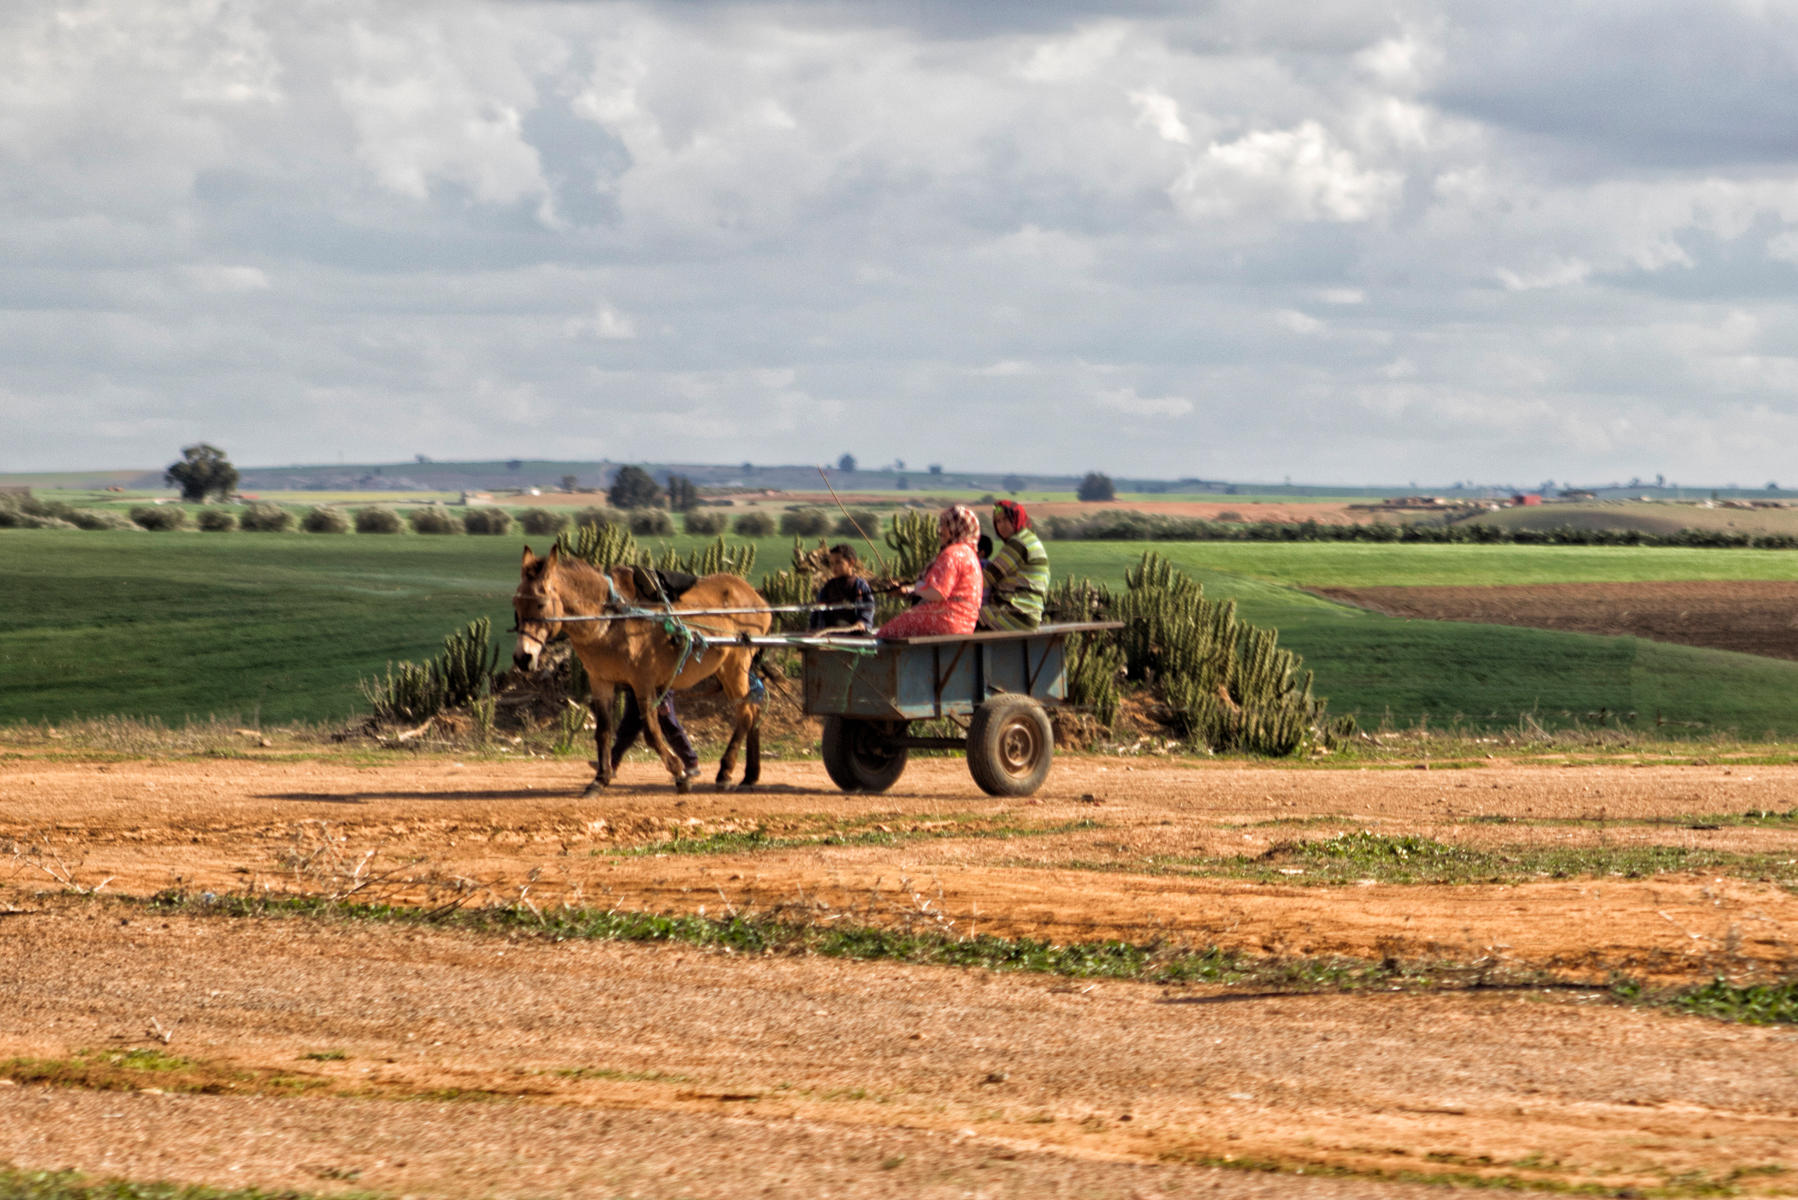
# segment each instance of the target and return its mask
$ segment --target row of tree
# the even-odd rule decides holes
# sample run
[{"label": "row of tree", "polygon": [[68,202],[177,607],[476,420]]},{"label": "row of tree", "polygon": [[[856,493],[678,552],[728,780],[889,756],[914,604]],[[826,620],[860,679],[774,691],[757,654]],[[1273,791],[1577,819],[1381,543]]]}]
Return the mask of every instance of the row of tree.
[{"label": "row of tree", "polygon": [[[185,501],[202,502],[212,495],[223,502],[236,491],[240,474],[220,449],[206,442],[182,448],[182,458],[167,468],[164,481],[179,488]],[[681,474],[668,474],[665,489],[649,472],[638,466],[621,466],[607,491],[608,502],[614,507],[628,509],[665,507],[678,512],[686,512],[700,505],[699,492],[693,480]],[[1075,491],[1081,501],[1108,501],[1115,498],[1115,488],[1110,478],[1100,472],[1088,472]],[[856,467],[854,456],[846,453],[838,461],[838,469],[852,472]],[[1022,477],[1006,476],[1005,487],[1014,493],[1025,485]],[[574,476],[563,476],[563,486],[573,489]]]}]

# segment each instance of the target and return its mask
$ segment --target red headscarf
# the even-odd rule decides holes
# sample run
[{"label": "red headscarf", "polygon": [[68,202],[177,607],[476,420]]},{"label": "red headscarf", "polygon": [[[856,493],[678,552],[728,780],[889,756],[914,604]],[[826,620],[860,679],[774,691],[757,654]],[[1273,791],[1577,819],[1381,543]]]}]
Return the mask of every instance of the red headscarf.
[{"label": "red headscarf", "polygon": [[941,545],[946,547],[961,542],[972,543],[977,540],[980,530],[977,516],[966,506],[956,505],[945,509],[939,515],[939,540]]},{"label": "red headscarf", "polygon": [[1002,515],[1013,525],[1014,529],[1020,531],[1027,527],[1028,517],[1023,504],[1010,500],[997,500],[994,506],[994,514],[995,520]]}]

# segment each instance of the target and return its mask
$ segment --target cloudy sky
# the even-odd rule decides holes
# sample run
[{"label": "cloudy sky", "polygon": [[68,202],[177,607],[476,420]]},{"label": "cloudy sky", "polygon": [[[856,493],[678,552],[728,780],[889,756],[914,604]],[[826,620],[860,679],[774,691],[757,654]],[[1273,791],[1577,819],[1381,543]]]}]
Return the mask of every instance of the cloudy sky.
[{"label": "cloudy sky", "polygon": [[1798,124],[1798,6],[1773,0],[1510,0],[1503,4],[1246,0],[527,3],[496,0],[11,0],[0,22],[0,472],[160,465],[203,438],[246,465],[508,457],[805,463],[853,452],[862,463],[1346,483],[1629,480],[1798,485]]}]

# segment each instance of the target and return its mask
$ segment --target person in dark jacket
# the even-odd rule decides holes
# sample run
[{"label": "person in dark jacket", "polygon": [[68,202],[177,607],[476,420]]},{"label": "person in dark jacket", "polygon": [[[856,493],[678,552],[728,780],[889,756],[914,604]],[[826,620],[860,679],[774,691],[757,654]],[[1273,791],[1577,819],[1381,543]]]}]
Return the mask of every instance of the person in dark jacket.
[{"label": "person in dark jacket", "polygon": [[830,548],[827,555],[827,564],[831,573],[816,595],[817,604],[834,606],[815,609],[810,613],[809,628],[813,631],[844,629],[855,631],[871,631],[875,622],[875,600],[871,587],[862,575],[859,557],[849,544],[843,543]]},{"label": "person in dark jacket", "polygon": [[[672,701],[673,690],[669,689],[657,707],[656,714],[668,746],[682,761],[688,778],[697,775],[699,766],[698,756],[675,711]],[[644,721],[633,688],[620,688],[624,695],[624,702],[611,749],[611,767],[616,772],[625,754],[644,731]]]}]

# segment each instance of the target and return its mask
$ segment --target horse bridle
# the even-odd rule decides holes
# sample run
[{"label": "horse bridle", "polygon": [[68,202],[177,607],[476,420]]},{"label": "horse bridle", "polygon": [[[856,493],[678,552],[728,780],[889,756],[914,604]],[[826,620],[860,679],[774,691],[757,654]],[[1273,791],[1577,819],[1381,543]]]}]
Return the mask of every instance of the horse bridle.
[{"label": "horse bridle", "polygon": [[[550,644],[569,637],[565,618],[541,616],[542,600],[535,596],[526,595],[522,584],[513,597],[514,623],[509,632],[536,643],[536,648],[532,653],[539,654]],[[608,596],[600,611],[600,615],[624,615],[630,611],[630,607],[619,592],[608,573],[602,573],[606,579]],[[538,615],[527,617],[520,611],[522,603],[531,603],[539,609]],[[535,632],[530,626],[542,628],[544,633]]]}]

